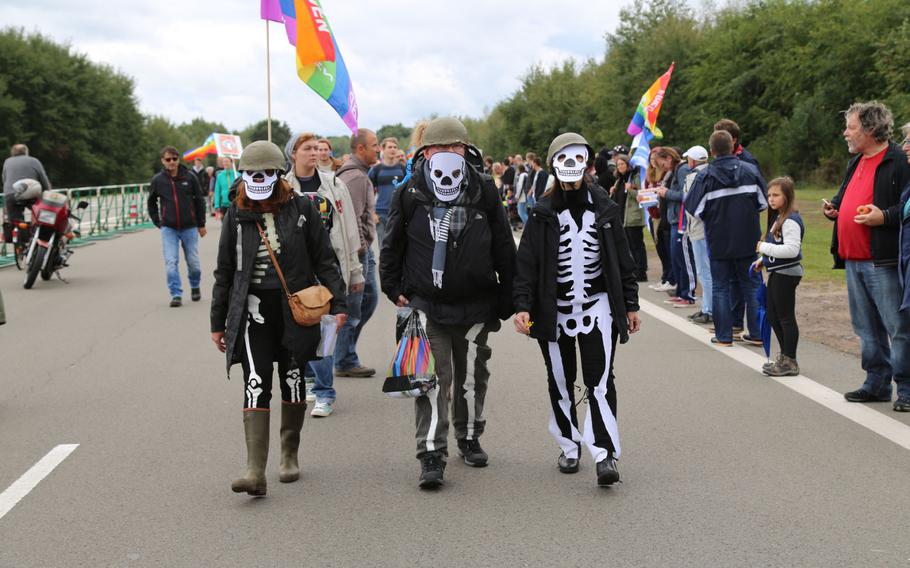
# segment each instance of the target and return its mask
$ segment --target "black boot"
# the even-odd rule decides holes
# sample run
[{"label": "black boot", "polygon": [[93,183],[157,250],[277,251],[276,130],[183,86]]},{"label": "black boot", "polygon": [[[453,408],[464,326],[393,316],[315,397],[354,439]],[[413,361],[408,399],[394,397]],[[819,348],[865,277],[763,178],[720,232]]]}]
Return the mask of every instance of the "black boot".
[{"label": "black boot", "polygon": [[481,447],[477,439],[471,440],[458,440],[457,444],[459,452],[463,458],[466,465],[473,467],[485,467],[488,462],[488,456]]},{"label": "black boot", "polygon": [[597,481],[597,485],[602,486],[608,486],[618,482],[620,478],[615,459],[611,457],[608,457],[596,464]]},{"label": "black boot", "polygon": [[421,473],[419,483],[420,489],[429,489],[436,488],[442,485],[444,481],[443,478],[445,467],[445,461],[441,456],[434,454],[426,454],[420,458],[421,464]]}]

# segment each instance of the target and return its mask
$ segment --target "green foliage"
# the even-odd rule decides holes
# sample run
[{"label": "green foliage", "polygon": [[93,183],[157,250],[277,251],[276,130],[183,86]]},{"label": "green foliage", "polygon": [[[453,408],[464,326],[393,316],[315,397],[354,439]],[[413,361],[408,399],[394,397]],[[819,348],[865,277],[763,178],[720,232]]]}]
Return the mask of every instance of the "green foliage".
[{"label": "green foliage", "polygon": [[[268,119],[264,119],[243,129],[239,134],[244,145],[259,140],[268,140]],[[292,135],[290,127],[283,121],[272,119],[272,141],[276,144],[283,150],[288,141]]]},{"label": "green foliage", "polygon": [[137,108],[131,79],[106,66],[90,63],[85,56],[75,53],[67,46],[58,45],[38,34],[27,36],[20,30],[9,29],[0,31],[0,148],[9,148],[12,144],[21,142],[29,146],[31,154],[42,160],[53,183],[58,186],[71,186],[97,184],[99,180],[118,182],[131,181],[143,168],[143,156],[137,150],[137,139],[142,135],[143,119]]},{"label": "green foliage", "polygon": [[466,121],[475,143],[496,158],[529,150],[541,153],[558,133],[570,130],[581,132],[596,147],[631,142],[625,131],[643,92],[675,61],[676,67],[657,123],[666,138],[657,143],[685,148],[693,144],[706,145],[714,123],[721,118],[733,118],[742,128],[742,140],[759,159],[767,176],[786,173],[802,180],[832,181],[842,174],[847,155],[841,134],[843,123],[842,111],[855,101],[877,99],[890,105],[899,125],[910,120],[910,2],[903,0],[743,0],[721,10],[709,9],[696,16],[685,0],[636,0],[634,5],[622,11],[616,32],[606,36],[606,53],[602,62],[566,63],[547,69],[532,67],[524,77],[520,90],[480,118]]}]

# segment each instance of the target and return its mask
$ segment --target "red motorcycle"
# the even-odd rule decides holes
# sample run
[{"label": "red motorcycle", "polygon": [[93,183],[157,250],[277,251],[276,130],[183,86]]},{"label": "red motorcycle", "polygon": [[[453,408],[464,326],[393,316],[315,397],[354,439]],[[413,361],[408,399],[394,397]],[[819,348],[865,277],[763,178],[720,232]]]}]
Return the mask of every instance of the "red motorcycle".
[{"label": "red motorcycle", "polygon": [[[32,225],[30,229],[31,237],[24,263],[27,271],[23,288],[31,289],[40,273],[43,280],[48,280],[56,273],[59,279],[65,282],[58,272],[67,265],[68,258],[72,255],[72,250],[66,245],[79,235],[78,224],[82,219],[70,213],[66,195],[55,191],[43,192],[40,199],[32,206]],[[90,204],[82,200],[77,206],[78,210],[85,209]]]}]

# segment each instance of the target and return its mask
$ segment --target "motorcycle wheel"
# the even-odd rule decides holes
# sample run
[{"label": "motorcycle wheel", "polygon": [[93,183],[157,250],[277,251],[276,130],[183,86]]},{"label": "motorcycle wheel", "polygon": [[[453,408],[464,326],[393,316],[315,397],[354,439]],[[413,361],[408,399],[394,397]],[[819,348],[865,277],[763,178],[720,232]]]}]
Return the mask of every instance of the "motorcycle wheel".
[{"label": "motorcycle wheel", "polygon": [[47,281],[51,279],[55,271],[55,267],[57,263],[54,258],[49,258],[47,264],[45,268],[41,270],[40,274],[43,281]]},{"label": "motorcycle wheel", "polygon": [[42,264],[47,251],[46,247],[37,246],[27,269],[27,275],[24,284],[24,289],[31,289],[35,282],[41,269]]}]

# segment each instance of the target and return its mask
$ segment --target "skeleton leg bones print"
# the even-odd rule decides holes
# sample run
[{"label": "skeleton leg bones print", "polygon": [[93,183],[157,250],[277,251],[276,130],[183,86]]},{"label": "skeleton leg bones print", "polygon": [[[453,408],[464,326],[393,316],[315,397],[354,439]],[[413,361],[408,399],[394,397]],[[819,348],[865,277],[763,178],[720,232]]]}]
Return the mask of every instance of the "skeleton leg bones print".
[{"label": "skeleton leg bones print", "polygon": [[[557,273],[557,341],[540,343],[547,369],[551,408],[550,431],[567,458],[577,459],[581,441],[586,445],[595,463],[611,457],[618,460],[620,447],[616,414],[616,395],[611,371],[615,342],[612,330],[612,319],[607,293],[602,291],[588,296],[588,291],[596,288],[595,281],[602,278],[601,253],[592,211],[586,210],[580,214],[567,209],[559,213],[560,231]],[[574,396],[574,388],[577,370],[575,342],[581,354],[583,382],[587,388],[588,409],[583,433],[579,432]]]},{"label": "skeleton leg bones print", "polygon": [[274,371],[274,363],[278,362],[278,374],[282,400],[289,403],[305,402],[302,396],[301,379],[299,371],[295,373],[289,372],[290,356],[286,348],[282,347],[283,317],[281,302],[285,300],[279,290],[260,290],[251,292],[247,299],[248,315],[242,339],[242,355],[241,362],[245,379],[244,402],[244,409],[270,409],[272,378]]}]

